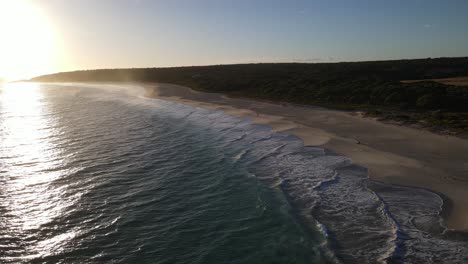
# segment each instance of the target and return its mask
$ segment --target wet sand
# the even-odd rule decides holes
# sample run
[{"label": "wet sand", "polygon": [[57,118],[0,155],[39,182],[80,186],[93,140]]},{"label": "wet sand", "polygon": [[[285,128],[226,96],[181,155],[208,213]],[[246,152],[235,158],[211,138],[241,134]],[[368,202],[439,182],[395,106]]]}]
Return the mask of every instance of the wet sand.
[{"label": "wet sand", "polygon": [[438,135],[427,131],[384,123],[348,112],[330,110],[325,108],[273,103],[246,99],[229,98],[221,94],[197,92],[185,87],[168,84],[145,84],[147,95],[199,107],[215,110],[220,110],[234,116],[251,118],[254,123],[267,125],[278,131],[284,131],[302,138],[306,145],[321,146],[351,158],[356,163],[368,168],[371,179],[387,183],[425,188],[439,193],[447,200],[444,210],[443,215],[449,228],[459,230],[468,230],[468,140],[450,136]]}]

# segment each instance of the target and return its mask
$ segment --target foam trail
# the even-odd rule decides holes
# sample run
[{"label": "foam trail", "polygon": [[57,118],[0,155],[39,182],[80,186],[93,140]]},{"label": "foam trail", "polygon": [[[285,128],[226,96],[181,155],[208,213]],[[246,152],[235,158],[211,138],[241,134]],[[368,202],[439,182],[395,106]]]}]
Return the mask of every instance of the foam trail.
[{"label": "foam trail", "polygon": [[[43,143],[43,150],[60,150],[33,158],[45,159],[50,168],[39,167],[43,162],[14,164],[26,170],[35,169],[47,176],[50,186],[38,180],[37,187],[45,186],[32,201],[41,198],[50,208],[48,215],[39,215],[46,234],[58,233],[53,227],[62,226],[59,218],[49,223],[47,217],[64,215],[67,224],[91,224],[89,229],[70,229],[57,235],[57,249],[61,247],[61,234],[68,234],[70,240],[86,236],[102,239],[113,236],[135,224],[135,208],[157,209],[146,206],[152,203],[178,198],[181,192],[191,198],[175,200],[167,209],[178,216],[167,229],[193,221],[201,214],[209,212],[212,201],[225,202],[226,193],[236,194],[242,191],[234,185],[226,189],[226,175],[220,172],[230,168],[243,182],[236,182],[245,189],[255,186],[260,218],[239,220],[239,222],[274,221],[264,216],[278,208],[270,208],[259,190],[265,186],[287,197],[294,218],[312,234],[323,233],[318,244],[306,246],[315,254],[325,256],[330,262],[359,263],[468,263],[468,240],[465,234],[446,230],[440,216],[443,200],[435,193],[421,189],[381,184],[369,179],[366,169],[355,165],[351,160],[318,147],[305,147],[300,139],[285,133],[277,133],[265,126],[253,125],[247,120],[229,116],[219,111],[212,111],[157,99],[141,98],[143,89],[118,85],[70,84],[60,92],[65,97],[55,100],[61,94],[52,92],[48,95],[51,102],[41,117],[52,121],[40,123],[39,132],[45,135],[33,139]],[[93,261],[108,260],[126,248],[119,248],[119,243],[138,243],[133,249],[136,255],[148,237],[114,241],[106,247],[121,249],[114,252],[105,250],[91,254]],[[31,240],[22,241],[24,233],[18,236],[2,237],[6,250],[14,256],[22,243],[29,246],[35,243]],[[31,152],[13,155],[18,146],[5,144],[2,163],[9,164]],[[155,212],[155,221],[145,228],[145,233],[153,231],[168,221],[163,213]],[[207,198],[210,203],[202,202],[196,210],[190,211],[191,207],[177,208],[182,204]],[[176,183],[174,175],[182,177],[181,171],[195,183],[197,188],[180,188],[189,178],[180,178]],[[12,190],[23,183],[6,178],[1,181]],[[216,251],[214,247],[195,256],[201,259]],[[228,242],[231,234],[227,232],[225,237],[216,236],[219,244]],[[248,234],[243,229],[228,230],[245,238]],[[41,251],[27,249],[30,258],[34,260]],[[129,219],[113,213],[120,210],[133,215]],[[27,192],[18,192],[21,201],[31,199]],[[160,186],[177,188],[177,196]],[[5,201],[15,196],[0,193]],[[117,202],[119,207],[109,211],[110,205]],[[171,246],[185,241],[167,241]],[[150,191],[146,190],[148,183],[155,183]],[[0,210],[11,209],[8,202]],[[25,205],[25,212],[36,209]],[[7,256],[2,261],[16,262]],[[68,244],[63,250],[74,251]],[[107,214],[84,214],[89,211]],[[195,176],[212,175],[209,179]],[[215,169],[205,172],[204,166]],[[90,208],[79,209],[82,203]],[[190,251],[186,258],[193,261]],[[198,164],[189,169],[186,164]],[[176,212],[191,212],[183,216]],[[194,227],[183,232],[195,232]],[[35,111],[30,120],[36,120]],[[135,187],[130,193],[127,186]],[[166,232],[165,237],[176,232]],[[40,248],[48,248],[43,242]],[[12,174],[7,177],[22,177]],[[100,234],[99,228],[106,229]],[[296,246],[304,246],[301,241]],[[20,245],[14,248],[9,245]]]},{"label": "foam trail", "polygon": [[[415,188],[392,186],[374,182],[368,178],[367,169],[355,165],[345,157],[335,155],[321,148],[311,147],[304,147],[300,139],[284,133],[276,133],[267,127],[241,122],[236,118],[218,114],[208,114],[209,111],[198,108],[190,117],[220,131],[226,138],[231,139],[230,144],[236,144],[246,148],[236,159],[244,159],[250,162],[250,169],[258,179],[275,188],[280,188],[296,208],[300,217],[326,231],[330,241],[325,247],[332,247],[336,252],[338,258],[346,263],[397,263],[401,262],[424,263],[429,259],[433,263],[447,261],[451,263],[463,263],[468,261],[468,243],[465,234],[448,232],[444,229],[440,215],[442,200],[436,193]],[[204,119],[207,114],[210,118]]]}]

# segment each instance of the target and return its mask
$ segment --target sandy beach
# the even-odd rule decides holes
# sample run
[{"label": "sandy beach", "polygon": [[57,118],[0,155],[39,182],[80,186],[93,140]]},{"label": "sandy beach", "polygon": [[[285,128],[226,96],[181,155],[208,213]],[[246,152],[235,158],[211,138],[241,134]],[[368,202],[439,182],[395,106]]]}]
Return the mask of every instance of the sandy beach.
[{"label": "sandy beach", "polygon": [[450,136],[445,136],[418,129],[383,123],[372,119],[361,117],[354,113],[331,110],[325,108],[273,103],[245,99],[229,98],[221,94],[207,93],[195,91],[188,88],[169,84],[144,84],[148,96],[214,110],[219,110],[238,117],[250,118],[254,123],[267,125],[276,131],[284,131],[295,135],[303,139],[305,145],[320,146],[351,158],[354,162],[369,169],[369,175],[371,179],[393,184],[425,188],[439,193],[446,198],[444,212],[447,228],[459,230],[468,230],[468,162],[467,158],[468,150],[468,140]]}]

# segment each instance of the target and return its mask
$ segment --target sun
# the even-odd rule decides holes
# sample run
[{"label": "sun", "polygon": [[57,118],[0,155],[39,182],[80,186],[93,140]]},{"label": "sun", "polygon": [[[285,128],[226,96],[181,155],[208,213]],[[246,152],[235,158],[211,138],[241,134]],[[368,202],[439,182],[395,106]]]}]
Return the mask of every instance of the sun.
[{"label": "sun", "polygon": [[41,10],[30,1],[24,0],[0,0],[0,77],[9,80],[14,80],[31,77],[52,71],[54,67],[54,61],[55,39],[54,32],[47,18],[41,11]]}]

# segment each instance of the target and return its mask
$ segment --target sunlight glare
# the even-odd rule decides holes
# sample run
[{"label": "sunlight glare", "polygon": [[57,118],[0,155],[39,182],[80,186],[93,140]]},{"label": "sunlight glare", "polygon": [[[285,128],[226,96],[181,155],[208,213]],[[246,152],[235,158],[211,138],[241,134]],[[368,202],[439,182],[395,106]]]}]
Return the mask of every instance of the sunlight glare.
[{"label": "sunlight glare", "polygon": [[54,66],[54,46],[55,42],[53,29],[47,19],[40,10],[29,1],[25,0],[0,0],[0,78],[4,78],[8,80],[14,80],[24,78],[29,78],[39,74],[50,72]]},{"label": "sunlight glare", "polygon": [[[3,187],[9,194],[5,196],[15,217],[16,222],[22,230],[34,229],[59,215],[62,209],[66,205],[66,201],[60,198],[59,193],[50,193],[48,185],[61,176],[63,172],[49,169],[60,165],[62,161],[61,149],[54,144],[52,139],[61,132],[57,130],[55,120],[51,117],[45,98],[43,89],[37,83],[10,83],[0,87],[0,111],[7,114],[7,118],[0,123],[0,131],[3,135],[2,146],[0,150],[0,157],[6,157],[2,165],[5,169],[11,171]],[[50,196],[39,195],[46,193]]]}]

